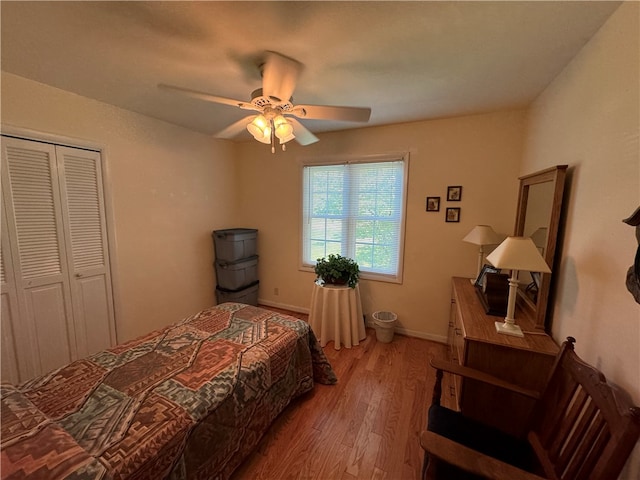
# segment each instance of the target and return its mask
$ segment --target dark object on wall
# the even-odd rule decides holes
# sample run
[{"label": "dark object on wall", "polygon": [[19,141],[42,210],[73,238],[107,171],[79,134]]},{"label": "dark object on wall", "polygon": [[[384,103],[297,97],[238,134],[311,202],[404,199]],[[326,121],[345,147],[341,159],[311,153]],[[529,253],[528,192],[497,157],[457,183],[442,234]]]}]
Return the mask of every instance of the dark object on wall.
[{"label": "dark object on wall", "polygon": [[440,197],[427,197],[426,200],[426,211],[432,211],[436,212],[440,210]]},{"label": "dark object on wall", "polygon": [[462,190],[462,186],[449,186],[447,190],[447,201],[461,201]]},{"label": "dark object on wall", "polygon": [[448,207],[450,208],[446,208],[446,210],[445,221],[449,223],[456,223],[460,222],[460,216],[461,208],[457,207]]},{"label": "dark object on wall", "polygon": [[481,273],[484,278],[480,285],[476,284],[476,291],[481,302],[487,314],[504,317],[507,311],[509,287],[509,278],[508,274],[504,274],[491,272],[487,272]]},{"label": "dark object on wall", "polygon": [[638,207],[632,215],[626,219],[623,220],[623,222],[635,227],[636,231],[635,233],[638,243],[634,263],[627,271],[626,284],[629,291],[632,295],[636,302],[640,304],[640,207]]}]

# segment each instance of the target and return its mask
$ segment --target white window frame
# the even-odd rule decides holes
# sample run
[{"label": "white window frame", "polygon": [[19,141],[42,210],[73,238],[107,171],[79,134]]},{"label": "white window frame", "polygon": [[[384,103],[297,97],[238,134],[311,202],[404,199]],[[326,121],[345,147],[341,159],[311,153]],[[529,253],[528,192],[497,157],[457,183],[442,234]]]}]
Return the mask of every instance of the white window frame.
[{"label": "white window frame", "polygon": [[403,283],[404,247],[407,207],[409,160],[409,152],[401,152],[399,153],[372,154],[366,155],[344,155],[303,158],[299,159],[300,173],[300,228],[299,269],[303,271],[314,272],[315,262],[310,263],[305,261],[305,251],[306,247],[304,239],[304,214],[305,188],[304,167],[309,166],[320,166],[339,165],[359,163],[372,163],[398,161],[402,161],[404,166],[401,205],[401,222],[398,240],[398,267],[396,275],[372,272],[360,271],[360,279],[379,281],[399,284]]}]

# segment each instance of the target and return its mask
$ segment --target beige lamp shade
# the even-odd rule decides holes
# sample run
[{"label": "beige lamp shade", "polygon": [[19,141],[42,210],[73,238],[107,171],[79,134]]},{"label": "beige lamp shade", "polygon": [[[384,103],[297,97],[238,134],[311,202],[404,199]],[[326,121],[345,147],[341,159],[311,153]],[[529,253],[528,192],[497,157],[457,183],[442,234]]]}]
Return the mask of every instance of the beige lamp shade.
[{"label": "beige lamp shade", "polygon": [[477,266],[477,270],[475,279],[470,279],[473,284],[480,274],[484,259],[484,253],[483,246],[497,244],[501,241],[499,236],[489,225],[476,225],[463,239],[463,241],[472,244],[479,245],[478,259]]},{"label": "beige lamp shade", "polygon": [[493,230],[491,226],[485,225],[476,225],[463,239],[463,241],[469,243],[477,245],[492,245],[500,243],[500,238],[497,233]]},{"label": "beige lamp shade", "polygon": [[508,237],[485,259],[498,268],[512,270],[522,270],[536,272],[550,273],[551,271],[546,262],[539,252],[531,238],[525,237]]}]

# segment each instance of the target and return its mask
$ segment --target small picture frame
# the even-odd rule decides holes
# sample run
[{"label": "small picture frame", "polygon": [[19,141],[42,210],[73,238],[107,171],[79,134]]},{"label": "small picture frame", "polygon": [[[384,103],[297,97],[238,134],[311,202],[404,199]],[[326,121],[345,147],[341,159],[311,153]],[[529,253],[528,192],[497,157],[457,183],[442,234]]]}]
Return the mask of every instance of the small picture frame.
[{"label": "small picture frame", "polygon": [[530,272],[531,278],[532,276],[533,283],[535,286],[536,291],[540,291],[541,281],[541,273],[539,272]]},{"label": "small picture frame", "polygon": [[436,212],[440,211],[440,198],[439,196],[437,197],[426,197],[426,211],[429,212]]},{"label": "small picture frame", "polygon": [[446,207],[445,221],[448,223],[455,223],[460,222],[460,216],[461,208],[457,207],[448,207],[447,209]]},{"label": "small picture frame", "polygon": [[501,270],[493,266],[488,264],[484,264],[479,275],[478,276],[475,282],[475,286],[483,290],[484,282],[487,273],[500,273]]},{"label": "small picture frame", "polygon": [[448,186],[447,191],[447,201],[461,201],[462,193],[462,186]]}]

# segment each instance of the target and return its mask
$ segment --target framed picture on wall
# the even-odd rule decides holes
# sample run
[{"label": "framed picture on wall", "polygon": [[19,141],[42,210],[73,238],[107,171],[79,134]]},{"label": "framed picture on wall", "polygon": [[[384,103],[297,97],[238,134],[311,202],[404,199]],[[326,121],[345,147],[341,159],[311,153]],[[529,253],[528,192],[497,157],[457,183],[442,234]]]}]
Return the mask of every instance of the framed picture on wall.
[{"label": "framed picture on wall", "polygon": [[426,200],[426,211],[431,212],[436,212],[440,210],[440,197],[427,197]]},{"label": "framed picture on wall", "polygon": [[446,210],[445,221],[451,223],[455,223],[460,222],[460,216],[461,208],[457,207],[448,207]]},{"label": "framed picture on wall", "polygon": [[462,186],[449,186],[447,189],[447,201],[461,201],[462,191]]}]

